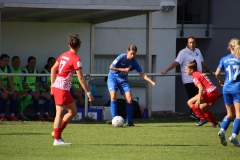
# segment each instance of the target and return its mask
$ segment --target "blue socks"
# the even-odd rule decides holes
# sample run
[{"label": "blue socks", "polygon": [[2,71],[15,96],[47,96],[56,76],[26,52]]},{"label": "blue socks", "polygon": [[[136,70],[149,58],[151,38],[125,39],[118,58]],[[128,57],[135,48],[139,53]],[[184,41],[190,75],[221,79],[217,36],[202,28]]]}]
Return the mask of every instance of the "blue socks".
[{"label": "blue socks", "polygon": [[235,119],[234,122],[232,133],[233,133],[237,135],[239,134],[240,126],[240,119]]},{"label": "blue socks", "polygon": [[35,100],[33,100],[35,108],[35,110],[37,114],[41,112],[40,111],[39,99]]},{"label": "blue socks", "polygon": [[111,101],[110,104],[111,115],[113,119],[116,115],[117,117],[117,101]]},{"label": "blue socks", "polygon": [[126,103],[126,123],[132,122],[133,108],[133,107],[132,103]]},{"label": "blue socks", "polygon": [[223,122],[222,120],[221,128],[225,130],[225,132],[228,128],[231,122],[231,119],[228,117],[224,117]]},{"label": "blue socks", "polygon": [[4,99],[1,99],[1,102],[0,113],[3,113],[4,114],[6,109],[8,100]]},{"label": "blue socks", "polygon": [[45,105],[44,112],[47,113],[48,113],[51,105],[51,99],[46,99],[45,101]]},{"label": "blue socks", "polygon": [[18,101],[16,100],[11,100],[10,105],[10,113],[14,113],[15,114]]}]

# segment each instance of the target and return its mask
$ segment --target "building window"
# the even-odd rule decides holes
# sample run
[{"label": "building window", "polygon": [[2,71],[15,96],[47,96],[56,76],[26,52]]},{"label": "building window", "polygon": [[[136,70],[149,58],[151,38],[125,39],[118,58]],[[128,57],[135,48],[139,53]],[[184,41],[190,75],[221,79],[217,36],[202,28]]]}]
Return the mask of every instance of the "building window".
[{"label": "building window", "polygon": [[210,4],[210,0],[178,0],[177,3],[177,23],[180,24],[182,23],[187,24],[204,24],[208,23],[209,16],[208,11],[209,6]]}]

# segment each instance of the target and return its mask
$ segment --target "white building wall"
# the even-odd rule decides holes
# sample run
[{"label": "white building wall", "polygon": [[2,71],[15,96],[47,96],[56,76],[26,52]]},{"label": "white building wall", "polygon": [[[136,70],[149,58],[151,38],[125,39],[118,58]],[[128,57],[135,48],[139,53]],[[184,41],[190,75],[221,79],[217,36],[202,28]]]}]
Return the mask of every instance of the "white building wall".
[{"label": "white building wall", "polygon": [[[100,24],[95,26],[95,43],[94,54],[105,54],[116,55],[116,57],[121,53],[126,52],[127,47],[132,44],[135,44],[138,48],[138,55],[146,55],[146,15],[139,16]],[[154,66],[153,71],[158,73],[166,68],[175,59],[176,47],[176,8],[171,12],[154,12],[152,18],[153,18],[152,43],[152,54],[156,56],[156,61],[154,62]],[[157,87],[153,87],[152,94],[152,111],[164,111],[168,110],[175,111],[175,77],[157,77],[153,79],[157,82]],[[145,88],[132,88],[133,97],[139,97],[140,108],[144,108],[147,107],[145,96],[146,92]],[[106,91],[105,101],[111,99]],[[171,71],[175,73],[175,70]]]},{"label": "white building wall", "polygon": [[[7,53],[10,57],[17,55],[21,58],[21,66],[22,70],[27,64],[27,58],[30,56],[34,56],[37,60],[36,68],[40,73],[47,62],[48,57],[52,56],[53,57],[58,58],[59,55],[68,50],[69,50],[67,42],[68,40],[67,38],[69,34],[73,34],[76,33],[80,35],[82,41],[82,45],[80,50],[78,54],[83,62],[83,73],[90,73],[90,24],[79,24],[75,23],[71,24],[61,23],[31,23],[23,22],[25,23],[9,22],[2,22],[2,46],[1,53]],[[11,64],[11,62],[8,63]]]}]

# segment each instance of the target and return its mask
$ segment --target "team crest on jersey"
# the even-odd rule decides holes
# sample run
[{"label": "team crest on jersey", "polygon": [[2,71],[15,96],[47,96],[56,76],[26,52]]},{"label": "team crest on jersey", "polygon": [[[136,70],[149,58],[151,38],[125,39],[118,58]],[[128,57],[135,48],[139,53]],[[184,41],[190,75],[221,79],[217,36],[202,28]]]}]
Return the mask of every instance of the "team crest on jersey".
[{"label": "team crest on jersey", "polygon": [[79,67],[82,67],[82,62],[77,62],[77,66]]},{"label": "team crest on jersey", "polygon": [[130,64],[128,68],[132,68],[132,66]]}]

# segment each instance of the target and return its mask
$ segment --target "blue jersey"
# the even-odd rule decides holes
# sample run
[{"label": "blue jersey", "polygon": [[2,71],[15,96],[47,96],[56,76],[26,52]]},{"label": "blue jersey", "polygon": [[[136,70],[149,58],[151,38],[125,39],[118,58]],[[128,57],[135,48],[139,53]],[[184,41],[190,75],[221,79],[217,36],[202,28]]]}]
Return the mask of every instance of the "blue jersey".
[{"label": "blue jersey", "polygon": [[235,58],[233,54],[230,54],[222,58],[218,67],[219,70],[225,71],[225,80],[223,88],[223,93],[227,93],[232,94],[240,93],[240,58],[238,59]]},{"label": "blue jersey", "polygon": [[[134,59],[134,58],[130,61],[127,60],[127,54],[125,53],[120,54],[114,61],[113,61],[111,65],[116,68],[130,68],[130,71],[135,70],[140,73],[142,72],[142,70],[138,63],[136,59]],[[124,81],[128,81],[128,74],[127,72],[123,72],[112,70],[111,71],[110,69],[108,77],[109,75],[109,77],[113,77],[117,79],[121,82]]]}]

